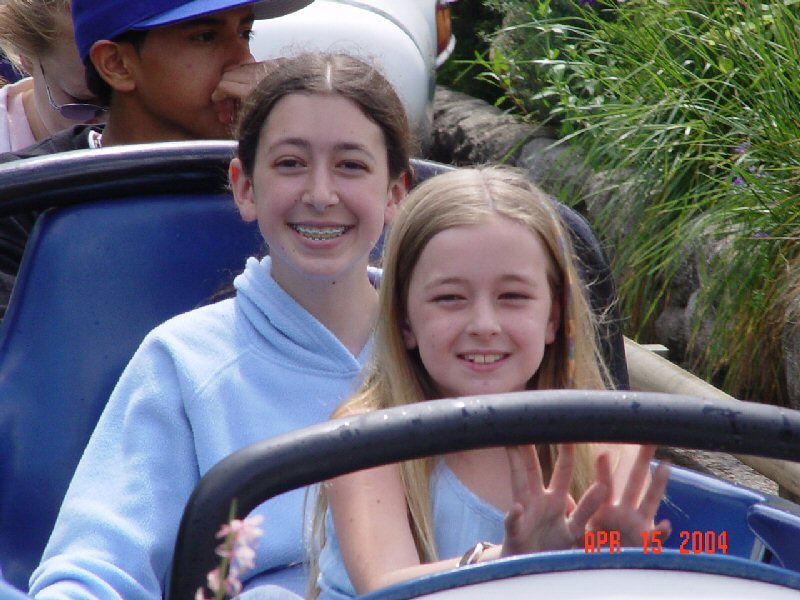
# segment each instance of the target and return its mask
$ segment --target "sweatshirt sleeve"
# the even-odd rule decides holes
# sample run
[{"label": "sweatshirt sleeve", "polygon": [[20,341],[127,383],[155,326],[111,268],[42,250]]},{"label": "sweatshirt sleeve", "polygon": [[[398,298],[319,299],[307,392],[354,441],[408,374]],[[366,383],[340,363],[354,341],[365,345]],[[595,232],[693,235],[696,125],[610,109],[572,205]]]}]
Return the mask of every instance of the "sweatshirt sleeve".
[{"label": "sweatshirt sleeve", "polygon": [[123,373],[97,425],[71,482],[41,563],[30,577],[30,594],[39,599],[121,598],[127,600],[161,598],[183,508],[199,478],[191,428],[185,413],[182,394],[192,392],[183,389],[173,358],[165,346],[154,337],[148,336]]}]

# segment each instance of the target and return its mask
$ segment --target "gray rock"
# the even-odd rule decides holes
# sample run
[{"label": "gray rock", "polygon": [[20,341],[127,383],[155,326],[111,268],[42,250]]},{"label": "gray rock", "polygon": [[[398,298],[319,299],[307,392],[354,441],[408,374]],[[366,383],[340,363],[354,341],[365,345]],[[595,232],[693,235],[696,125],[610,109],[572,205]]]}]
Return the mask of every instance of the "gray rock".
[{"label": "gray rock", "polygon": [[429,153],[432,159],[453,164],[462,165],[498,162],[512,164],[524,143],[538,137],[549,136],[554,139],[554,133],[548,128],[530,126],[486,103],[461,93],[452,91],[440,86],[436,90],[434,106],[434,127],[433,144]]},{"label": "gray rock", "polygon": [[776,483],[760,474],[731,455],[720,453],[707,452],[696,450],[669,448],[658,448],[657,457],[668,460],[674,464],[707,474],[765,493],[777,495],[779,490]]}]

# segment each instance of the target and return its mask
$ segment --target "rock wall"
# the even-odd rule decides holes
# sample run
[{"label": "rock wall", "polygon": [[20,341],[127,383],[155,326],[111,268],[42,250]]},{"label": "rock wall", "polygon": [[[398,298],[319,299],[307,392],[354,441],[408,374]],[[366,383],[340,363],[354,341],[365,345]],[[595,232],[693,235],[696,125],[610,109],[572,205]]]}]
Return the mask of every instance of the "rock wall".
[{"label": "rock wall", "polygon": [[[554,131],[546,127],[537,127],[525,124],[485,102],[440,86],[436,90],[434,109],[434,136],[429,155],[433,160],[460,165],[503,162],[525,169],[531,178],[546,191],[551,191],[556,183],[561,187],[568,185],[585,200],[578,208],[589,215],[603,204],[603,174],[592,173],[578,166],[580,161],[572,159],[566,154],[570,151],[564,145],[553,146],[557,138]],[[686,249],[685,267],[675,279],[668,303],[656,319],[655,327],[657,339],[650,341],[662,344],[669,348],[671,358],[679,362],[685,357],[693,319],[696,300],[701,283],[695,265],[709,249]],[[786,318],[782,340],[784,365],[790,402],[794,408],[800,408],[800,326],[797,319]]]}]

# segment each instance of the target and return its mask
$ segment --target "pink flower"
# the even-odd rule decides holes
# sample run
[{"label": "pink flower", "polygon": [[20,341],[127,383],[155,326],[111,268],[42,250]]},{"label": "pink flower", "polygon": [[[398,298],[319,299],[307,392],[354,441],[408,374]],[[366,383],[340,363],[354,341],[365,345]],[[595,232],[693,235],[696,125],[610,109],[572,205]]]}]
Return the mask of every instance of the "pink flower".
[{"label": "pink flower", "polygon": [[217,538],[223,538],[227,541],[217,548],[217,554],[222,557],[230,559],[231,567],[238,574],[255,567],[255,560],[257,543],[263,534],[263,530],[259,526],[263,521],[263,515],[254,515],[243,520],[233,519],[230,523],[223,525],[217,534]]},{"label": "pink flower", "polygon": [[238,564],[239,569],[243,572],[255,567],[255,558],[256,554],[255,549],[246,545],[242,545],[237,548],[235,555],[235,559]]},{"label": "pink flower", "polygon": [[215,593],[219,591],[221,586],[220,577],[220,568],[218,567],[209,572],[207,576],[207,584],[210,590]]},{"label": "pink flower", "polygon": [[225,592],[230,596],[236,596],[240,593],[242,588],[242,584],[238,577],[238,574],[234,574],[234,570],[231,570],[230,574],[224,581]]},{"label": "pink flower", "polygon": [[[208,573],[207,578],[207,586],[215,594],[214,599],[221,599],[227,596],[236,596],[241,592],[242,586],[240,576],[246,571],[255,567],[256,550],[257,544],[264,532],[260,527],[264,516],[256,515],[242,519],[233,519],[228,523],[222,526],[216,535],[218,539],[224,540],[216,549],[216,554],[222,558],[221,565]],[[203,589],[199,587],[194,600],[207,600]],[[233,507],[230,515],[236,514]]]}]

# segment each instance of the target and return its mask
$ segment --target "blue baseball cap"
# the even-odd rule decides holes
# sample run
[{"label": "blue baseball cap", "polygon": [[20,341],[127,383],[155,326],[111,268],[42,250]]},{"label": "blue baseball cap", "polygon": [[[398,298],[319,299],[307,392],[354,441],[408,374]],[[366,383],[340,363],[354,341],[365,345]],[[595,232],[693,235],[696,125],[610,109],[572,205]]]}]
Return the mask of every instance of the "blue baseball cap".
[{"label": "blue baseball cap", "polygon": [[71,7],[76,42],[81,59],[84,63],[88,62],[90,49],[94,43],[100,40],[110,40],[130,30],[156,28],[208,14],[246,5],[252,5],[255,18],[260,19],[276,17],[291,13],[310,4],[314,0],[72,0]]}]

